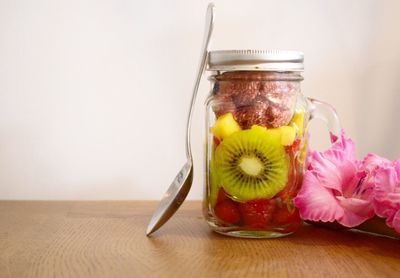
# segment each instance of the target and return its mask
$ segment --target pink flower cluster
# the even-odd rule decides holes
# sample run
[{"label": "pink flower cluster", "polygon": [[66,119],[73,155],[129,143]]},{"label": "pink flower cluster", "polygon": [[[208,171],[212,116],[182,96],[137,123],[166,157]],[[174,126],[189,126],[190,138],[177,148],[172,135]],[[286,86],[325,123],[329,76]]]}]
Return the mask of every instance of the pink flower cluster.
[{"label": "pink flower cluster", "polygon": [[300,212],[301,217],[306,220],[328,222],[336,221],[345,227],[355,227],[376,215],[386,219],[386,224],[400,233],[400,160],[390,161],[373,154],[369,154],[362,160],[357,160],[355,152],[355,144],[351,139],[347,139],[343,130],[340,138],[331,135],[332,147],[324,152],[310,151],[308,156],[307,169],[305,173],[302,188],[294,201]]}]

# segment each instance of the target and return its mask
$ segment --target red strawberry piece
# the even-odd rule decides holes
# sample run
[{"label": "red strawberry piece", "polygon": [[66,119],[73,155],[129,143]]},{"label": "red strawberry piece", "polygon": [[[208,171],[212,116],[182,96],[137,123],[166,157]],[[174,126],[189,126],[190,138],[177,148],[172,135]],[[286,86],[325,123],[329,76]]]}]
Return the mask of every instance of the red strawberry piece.
[{"label": "red strawberry piece", "polygon": [[273,213],[275,209],[275,201],[266,199],[260,199],[258,200],[254,200],[239,204],[239,208],[244,221],[245,225],[251,228],[266,228],[270,221]]},{"label": "red strawberry piece", "polygon": [[272,218],[273,225],[277,226],[281,229],[280,233],[286,234],[294,232],[300,228],[302,224],[303,223],[301,217],[300,219],[299,211],[293,207],[285,205],[278,209],[276,211]]},{"label": "red strawberry piece", "polygon": [[278,225],[282,225],[301,222],[301,219],[298,210],[294,208],[292,210],[288,210],[286,206],[285,206],[276,211],[273,217],[273,222]]},{"label": "red strawberry piece", "polygon": [[294,157],[296,152],[299,151],[299,148],[301,141],[298,137],[297,139],[295,139],[293,143],[291,144],[293,145],[286,146],[285,149],[287,153],[292,157],[290,158]]},{"label": "red strawberry piece", "polygon": [[290,222],[292,223],[286,225],[280,232],[284,234],[292,233],[296,231],[302,226],[303,222],[301,219],[301,217],[293,222]]},{"label": "red strawberry piece", "polygon": [[231,200],[228,197],[228,196],[224,189],[221,187],[219,190],[217,198],[217,204],[220,203],[224,202],[226,200]]},{"label": "red strawberry piece", "polygon": [[222,141],[218,138],[214,136],[213,137],[213,141],[216,148],[221,142]]},{"label": "red strawberry piece", "polygon": [[229,199],[226,200],[216,205],[215,209],[214,207],[214,212],[217,217],[221,220],[229,224],[235,224],[239,222],[241,218],[240,213],[238,207],[236,203]]},{"label": "red strawberry piece", "polygon": [[296,231],[301,227],[303,222],[301,220],[299,221],[294,223],[290,225],[289,225],[282,230],[281,229],[281,233],[286,234],[292,233]]}]

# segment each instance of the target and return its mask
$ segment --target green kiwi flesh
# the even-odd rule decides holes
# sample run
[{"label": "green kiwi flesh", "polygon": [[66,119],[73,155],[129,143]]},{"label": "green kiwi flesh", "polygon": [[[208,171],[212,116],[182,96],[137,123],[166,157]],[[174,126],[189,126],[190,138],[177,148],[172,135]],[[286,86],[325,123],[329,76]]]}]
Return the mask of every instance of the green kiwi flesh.
[{"label": "green kiwi flesh", "polygon": [[252,199],[271,198],[283,189],[287,183],[288,179],[289,163],[289,158],[278,137],[264,128],[258,127],[250,129],[239,131],[226,138],[216,149],[215,153],[213,169],[218,177],[219,183],[232,198],[240,202],[244,202]]}]

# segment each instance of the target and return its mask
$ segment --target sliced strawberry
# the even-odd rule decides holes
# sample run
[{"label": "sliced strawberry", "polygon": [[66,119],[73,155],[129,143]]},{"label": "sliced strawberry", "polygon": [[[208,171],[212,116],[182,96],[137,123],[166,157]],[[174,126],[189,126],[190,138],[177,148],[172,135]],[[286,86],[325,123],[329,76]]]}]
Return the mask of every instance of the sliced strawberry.
[{"label": "sliced strawberry", "polygon": [[266,199],[260,199],[258,200],[254,200],[239,204],[239,209],[244,221],[245,225],[251,228],[266,228],[270,221],[273,213],[275,209],[275,201]]},{"label": "sliced strawberry", "polygon": [[217,198],[217,204],[221,203],[226,200],[231,200],[228,197],[228,196],[224,189],[221,187],[219,190]]},{"label": "sliced strawberry", "polygon": [[295,152],[299,151],[299,149],[301,141],[298,137],[297,139],[295,139],[291,145],[287,146],[285,146],[285,149],[287,153],[293,156],[294,156]]},{"label": "sliced strawberry", "polygon": [[301,217],[300,219],[299,211],[293,206],[289,206],[285,205],[276,210],[273,216],[272,222],[276,227],[281,229],[280,232],[284,234],[286,234],[291,233],[297,230],[302,224],[303,223]]},{"label": "sliced strawberry", "polygon": [[221,140],[215,136],[213,136],[213,141],[216,148],[221,142]]},{"label": "sliced strawberry", "polygon": [[276,211],[273,216],[273,222],[278,225],[282,225],[294,223],[299,222],[301,222],[300,216],[298,210],[294,208],[292,210],[288,210],[286,206],[285,206],[277,210]]},{"label": "sliced strawberry", "polygon": [[240,213],[238,207],[236,203],[229,199],[226,200],[216,205],[214,209],[215,215],[221,220],[229,224],[235,224],[239,222],[241,218]]}]

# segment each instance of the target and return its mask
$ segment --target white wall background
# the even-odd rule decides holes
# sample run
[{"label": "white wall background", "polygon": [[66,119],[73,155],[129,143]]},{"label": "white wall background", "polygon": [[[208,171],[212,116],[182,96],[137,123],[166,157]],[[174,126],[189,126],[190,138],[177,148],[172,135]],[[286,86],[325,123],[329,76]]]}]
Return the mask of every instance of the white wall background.
[{"label": "white wall background", "polygon": [[[184,142],[186,116],[199,56],[207,1],[69,0],[0,0],[0,199],[159,199],[185,161]],[[335,106],[349,135],[356,140],[360,157],[370,150],[393,159],[400,157],[400,126],[399,122],[400,92],[400,1],[379,0],[291,1],[246,1],[216,0],[217,16],[212,49],[248,48],[263,49],[290,49],[301,50],[305,53],[306,69],[303,90],[304,94],[329,102]],[[209,85],[204,81],[195,112],[193,138],[195,161],[195,179],[190,198],[199,199],[202,195],[203,102]],[[327,138],[323,124],[314,124],[313,146],[321,148],[327,145]]]}]

